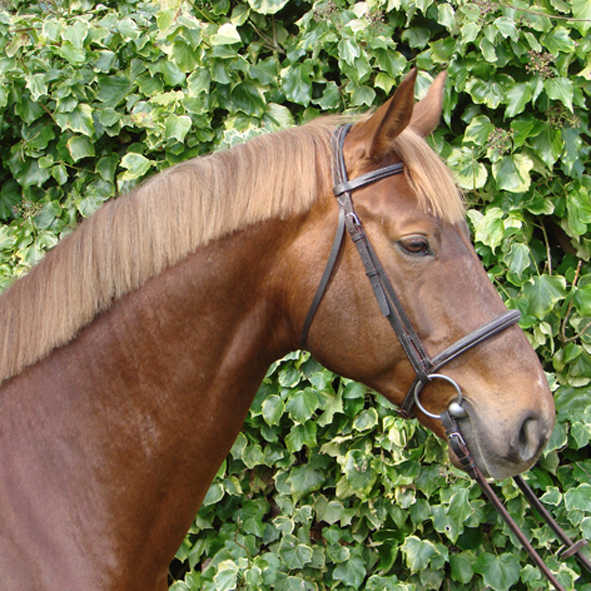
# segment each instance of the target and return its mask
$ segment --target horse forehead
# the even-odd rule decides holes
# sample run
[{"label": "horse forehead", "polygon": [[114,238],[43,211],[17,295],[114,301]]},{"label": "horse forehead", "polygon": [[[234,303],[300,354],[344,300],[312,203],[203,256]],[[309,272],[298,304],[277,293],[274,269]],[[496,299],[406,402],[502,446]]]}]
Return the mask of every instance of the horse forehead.
[{"label": "horse forehead", "polygon": [[417,199],[403,174],[399,174],[376,183],[359,192],[354,198],[356,206],[361,210],[365,210],[371,217],[381,221],[391,230],[407,225],[426,226],[424,231],[435,231],[441,228],[443,222],[427,209],[420,207]]}]

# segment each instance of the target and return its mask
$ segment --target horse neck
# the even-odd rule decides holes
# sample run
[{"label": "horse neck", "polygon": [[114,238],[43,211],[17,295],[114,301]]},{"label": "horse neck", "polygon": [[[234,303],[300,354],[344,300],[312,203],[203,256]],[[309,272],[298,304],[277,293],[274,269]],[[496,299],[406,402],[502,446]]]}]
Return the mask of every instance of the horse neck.
[{"label": "horse neck", "polygon": [[[281,247],[277,238],[282,223],[270,221],[210,244],[129,294],[82,331],[76,339],[4,385],[2,422],[8,425],[21,421],[14,431],[0,429],[0,447],[12,455],[5,464],[22,484],[20,504],[26,502],[31,520],[30,531],[45,530],[51,548],[78,540],[79,560],[86,570],[93,561],[115,578],[133,562],[133,580],[121,589],[151,589],[149,581],[164,577],[169,563],[181,542],[217,470],[237,436],[258,387],[270,363],[287,350],[289,340],[270,278]],[[76,550],[63,553],[75,572]],[[0,514],[8,501],[0,483]],[[51,499],[52,515],[46,514],[46,499]],[[69,566],[53,560],[64,574]],[[86,547],[84,540],[92,540],[93,547]]]}]

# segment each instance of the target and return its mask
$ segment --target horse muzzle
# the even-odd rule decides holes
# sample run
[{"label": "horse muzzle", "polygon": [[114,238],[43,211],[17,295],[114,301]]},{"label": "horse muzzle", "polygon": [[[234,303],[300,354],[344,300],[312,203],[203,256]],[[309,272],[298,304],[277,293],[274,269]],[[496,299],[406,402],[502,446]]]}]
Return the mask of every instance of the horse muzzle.
[{"label": "horse muzzle", "polygon": [[[450,411],[455,418],[461,433],[475,463],[484,475],[498,480],[514,476],[531,468],[540,456],[550,437],[554,426],[553,415],[542,410],[526,410],[512,420],[506,420],[496,423],[487,420],[477,412],[468,399],[464,398],[462,408],[466,416],[459,416]],[[452,445],[450,448],[450,459],[457,467],[462,467]]]}]

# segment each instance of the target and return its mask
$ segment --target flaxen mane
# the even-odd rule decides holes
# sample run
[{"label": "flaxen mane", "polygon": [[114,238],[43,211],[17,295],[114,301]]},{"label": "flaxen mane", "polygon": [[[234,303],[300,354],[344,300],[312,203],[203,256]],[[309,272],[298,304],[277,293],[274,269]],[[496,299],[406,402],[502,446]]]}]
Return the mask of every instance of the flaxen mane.
[{"label": "flaxen mane", "polygon": [[[166,170],[127,195],[112,201],[83,223],[77,231],[64,240],[24,277],[13,284],[0,298],[0,382],[16,374],[75,337],[78,331],[123,295],[139,287],[148,279],[184,258],[198,247],[229,233],[272,217],[286,217],[306,211],[319,196],[327,195],[330,190],[330,138],[335,126],[335,119],[322,119],[306,126],[263,136],[230,150],[191,160]],[[408,166],[407,175],[421,203],[442,218],[456,221],[463,216],[463,207],[449,171],[421,138],[409,129],[396,140],[395,149]]]}]

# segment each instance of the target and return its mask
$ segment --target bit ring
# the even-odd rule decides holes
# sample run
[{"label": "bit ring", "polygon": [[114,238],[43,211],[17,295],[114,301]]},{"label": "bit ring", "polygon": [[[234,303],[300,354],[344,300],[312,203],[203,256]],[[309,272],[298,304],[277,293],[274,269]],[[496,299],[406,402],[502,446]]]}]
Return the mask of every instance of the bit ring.
[{"label": "bit ring", "polygon": [[[427,376],[430,381],[433,379],[441,379],[447,382],[453,386],[457,393],[457,398],[451,402],[448,409],[452,415],[457,418],[461,418],[467,416],[465,411],[462,406],[463,396],[459,385],[451,378],[443,374],[434,373]],[[432,413],[426,410],[420,401],[420,392],[426,384],[423,382],[418,382],[414,389],[414,400],[417,406],[422,413],[431,418],[437,419],[441,419],[441,414]]]}]

